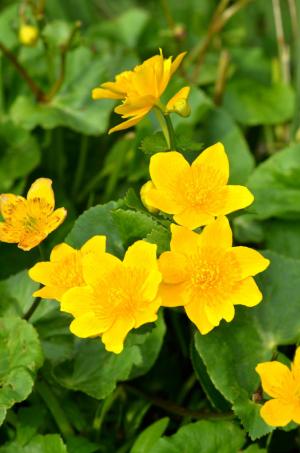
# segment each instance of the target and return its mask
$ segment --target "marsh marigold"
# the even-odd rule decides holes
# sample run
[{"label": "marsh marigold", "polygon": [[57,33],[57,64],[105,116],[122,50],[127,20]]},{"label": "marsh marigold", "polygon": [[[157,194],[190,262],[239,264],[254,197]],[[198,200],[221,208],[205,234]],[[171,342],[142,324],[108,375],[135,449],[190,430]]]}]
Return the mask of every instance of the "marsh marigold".
[{"label": "marsh marigold", "polygon": [[129,331],[146,323],[156,321],[160,302],[157,296],[159,285],[161,281],[161,274],[158,269],[156,254],[156,245],[141,241],[136,241],[127,251],[123,261],[108,253],[89,254],[83,258],[83,275],[87,286],[74,288],[67,291],[62,298],[61,310],[71,313],[75,318],[70,326],[71,332],[82,338],[101,336],[106,349],[115,353],[120,353],[123,349],[123,343]]},{"label": "marsh marigold", "polygon": [[52,188],[52,180],[45,178],[39,178],[31,185],[26,198],[12,194],[0,194],[0,209],[4,222],[0,222],[0,241],[10,243],[18,243],[18,247],[27,251],[38,245],[42,241],[64,221],[67,213],[65,209],[61,208],[54,210],[55,204],[54,194]]},{"label": "marsh marigold", "polygon": [[[117,75],[114,82],[105,82],[99,88],[95,88],[92,92],[93,99],[106,99],[123,100],[122,104],[117,107],[113,110],[127,120],[109,130],[109,133],[126,129],[136,124],[142,120],[155,105],[161,106],[160,99],[166,88],[172,76],[180,64],[186,53],[186,51],[178,55],[172,63],[172,57],[165,59],[161,53],[150,58],[137,66],[132,70],[123,72]],[[166,112],[180,110],[185,115],[187,111],[186,102],[190,89],[186,87],[178,92],[168,103],[166,107]]]},{"label": "marsh marigold", "polygon": [[152,182],[152,187],[149,186],[147,192],[144,196],[144,204],[170,214],[174,214],[174,220],[180,225],[193,229],[210,223],[218,216],[225,215],[248,206],[253,202],[254,197],[246,187],[237,185],[227,185],[229,174],[229,162],[223,146],[220,142],[203,151],[190,165],[179,152],[174,151],[158,153],[151,157],[150,166],[150,174]]},{"label": "marsh marigold", "polygon": [[285,365],[277,361],[271,361],[258,364],[256,370],[261,378],[263,390],[273,399],[268,400],[262,407],[260,411],[261,416],[268,425],[275,426],[284,426],[293,421],[300,424],[300,346],[296,351],[295,357],[290,369]]},{"label": "marsh marigold", "polygon": [[105,252],[106,240],[105,236],[94,236],[83,245],[80,250],[75,249],[65,243],[55,246],[50,255],[50,261],[46,262],[40,262],[33,266],[29,271],[29,275],[32,280],[41,283],[45,286],[34,293],[33,296],[61,301],[62,297],[67,290],[74,287],[86,286],[84,279],[82,267],[82,259],[89,254],[97,254]]},{"label": "marsh marigold", "polygon": [[171,307],[183,306],[190,320],[195,323],[202,335],[208,333],[224,319],[228,322],[234,318],[235,311],[234,306],[239,304],[251,307],[257,305],[262,299],[262,295],[252,276],[266,269],[270,262],[258,252],[248,247],[232,247],[232,233],[227,217],[220,217],[204,228],[202,233],[198,234],[182,226],[171,225],[172,238],[171,243],[171,251],[163,253],[159,259],[159,267],[164,278],[159,291],[162,305]]}]

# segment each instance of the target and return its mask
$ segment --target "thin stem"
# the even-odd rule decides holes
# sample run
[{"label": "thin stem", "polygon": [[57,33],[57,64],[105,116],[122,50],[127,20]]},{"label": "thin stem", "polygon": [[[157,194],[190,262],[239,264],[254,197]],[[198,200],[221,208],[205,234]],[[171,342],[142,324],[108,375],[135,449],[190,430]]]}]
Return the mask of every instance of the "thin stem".
[{"label": "thin stem", "polygon": [[96,431],[96,440],[100,440],[101,429],[104,419],[106,415],[109,411],[118,397],[120,396],[120,392],[123,390],[119,386],[116,390],[103,401],[97,410],[95,416],[93,423],[93,430]]},{"label": "thin stem", "polygon": [[18,60],[16,56],[1,42],[0,43],[0,49],[6,57],[14,66],[22,78],[23,78],[38,101],[43,101],[45,97],[45,93],[43,91],[35,82],[31,77],[27,71],[21,64]]},{"label": "thin stem", "polygon": [[285,41],[284,31],[283,27],[282,16],[280,5],[280,0],[272,0],[275,26],[277,42],[278,49],[281,68],[283,82],[288,84],[290,81],[290,53],[289,48]]},{"label": "thin stem", "polygon": [[62,406],[55,395],[52,391],[48,384],[44,380],[40,380],[36,382],[35,388],[38,392],[48,408],[54,419],[63,437],[66,438],[71,435],[74,435],[74,431],[67,418],[63,410],[62,411]]},{"label": "thin stem", "polygon": [[163,113],[161,109],[158,107],[157,107],[153,110],[155,110],[155,113],[160,125],[162,131],[166,141],[168,149],[171,149],[170,135],[169,134],[168,128],[166,122],[166,118]]},{"label": "thin stem", "polygon": [[216,105],[221,105],[222,103],[225,88],[230,60],[230,56],[228,51],[227,50],[223,50],[220,56],[218,70],[218,74],[215,86],[214,93],[214,101]]},{"label": "thin stem", "polygon": [[289,8],[292,26],[293,34],[293,53],[295,57],[295,71],[294,82],[296,94],[295,105],[295,113],[290,131],[290,137],[292,141],[294,139],[298,129],[300,125],[300,113],[299,109],[300,97],[300,60],[298,56],[300,52],[300,32],[298,26],[299,15],[299,11],[296,4],[294,0],[289,0]]},{"label": "thin stem", "polygon": [[32,304],[26,313],[24,314],[23,319],[29,321],[27,320],[31,320],[30,319],[37,308],[38,307],[41,300],[41,298],[39,297],[37,297]]},{"label": "thin stem", "polygon": [[79,157],[76,171],[74,179],[73,191],[73,195],[76,195],[80,187],[84,172],[87,158],[88,150],[89,137],[85,135],[82,135],[81,140],[79,155]]},{"label": "thin stem", "polygon": [[170,150],[174,150],[175,148],[175,135],[173,127],[170,116],[169,115],[165,115],[165,120],[167,127],[169,135],[170,141]]},{"label": "thin stem", "polygon": [[122,384],[122,387],[126,390],[149,401],[154,405],[168,412],[181,417],[189,417],[197,419],[219,419],[223,420],[228,419],[233,419],[235,414],[229,413],[216,413],[201,411],[192,410],[181,406],[176,404],[171,401],[164,400],[155,396],[149,395],[142,391],[128,384]]}]

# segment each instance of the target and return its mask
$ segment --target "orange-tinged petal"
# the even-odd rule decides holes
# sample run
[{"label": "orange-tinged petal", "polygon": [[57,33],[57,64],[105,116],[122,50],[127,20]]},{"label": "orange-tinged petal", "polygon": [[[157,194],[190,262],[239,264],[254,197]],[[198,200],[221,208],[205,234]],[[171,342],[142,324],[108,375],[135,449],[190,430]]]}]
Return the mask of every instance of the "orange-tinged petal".
[{"label": "orange-tinged petal", "polygon": [[189,303],[184,306],[186,313],[189,318],[197,327],[201,334],[206,334],[212,330],[215,326],[210,322],[204,309],[204,306],[201,301],[193,301]]},{"label": "orange-tinged petal", "polygon": [[186,51],[181,53],[175,58],[176,59],[172,62],[171,69],[171,75],[173,75],[176,70],[177,70],[183,59],[187,53]]},{"label": "orange-tinged petal", "polygon": [[221,186],[227,183],[229,176],[229,163],[228,158],[225,151],[222,143],[219,142],[207,148],[196,158],[192,164],[192,167],[200,167],[201,171],[204,172],[208,171],[211,172],[213,170]]},{"label": "orange-tinged petal", "polygon": [[144,114],[140,115],[123,122],[116,126],[112,128],[108,131],[108,134],[110,134],[114,132],[126,129],[131,127],[135,125],[143,119],[146,114],[145,112]]},{"label": "orange-tinged petal", "polygon": [[62,243],[57,245],[52,249],[50,257],[51,262],[60,261],[76,252],[76,250],[69,245],[65,243]]},{"label": "orange-tinged petal", "polygon": [[176,151],[171,151],[169,152],[161,153],[157,153],[151,157],[149,170],[153,182],[157,189],[167,190],[175,193],[179,191],[178,182],[181,176],[187,172],[190,168],[189,164],[182,155]]},{"label": "orange-tinged petal", "polygon": [[268,425],[277,427],[286,425],[292,420],[293,414],[293,406],[280,399],[273,399],[266,402],[262,407],[260,411],[261,416]]},{"label": "orange-tinged petal", "polygon": [[93,290],[87,286],[85,287],[78,287],[72,288],[65,292],[62,298],[60,307],[61,311],[67,312],[71,314],[76,317],[81,316],[92,311],[92,307],[96,304],[96,302]]},{"label": "orange-tinged petal", "polygon": [[172,236],[170,244],[171,251],[177,252],[181,253],[185,255],[189,255],[193,253],[200,243],[200,236],[196,233],[185,227],[174,225],[176,224],[171,224],[171,230]]},{"label": "orange-tinged petal", "polygon": [[189,292],[187,286],[185,282],[178,284],[169,284],[161,283],[160,288],[159,286],[158,296],[161,300],[161,305],[167,307],[172,307],[183,306],[190,302]]},{"label": "orange-tinged petal", "polygon": [[165,252],[160,255],[158,262],[160,270],[163,276],[163,282],[169,284],[175,284],[180,283],[186,280],[187,276],[187,262],[186,258],[183,254],[176,252]]},{"label": "orange-tinged petal", "polygon": [[124,342],[126,337],[128,333],[134,326],[134,320],[131,316],[116,319],[109,329],[104,332],[102,336],[102,340],[104,344],[107,351],[113,352],[117,354],[122,352],[124,346]]},{"label": "orange-tinged petal", "polygon": [[108,274],[114,270],[122,265],[122,262],[116,257],[108,253],[102,253],[97,255],[93,254],[84,255],[82,259],[83,265],[83,270],[84,278],[88,285],[97,288],[102,281],[106,279]]},{"label": "orange-tinged petal", "polygon": [[97,235],[95,236],[94,236],[90,239],[82,246],[80,252],[84,255],[91,254],[89,253],[97,254],[97,255],[102,253],[105,252],[106,248],[106,236],[101,235]]},{"label": "orange-tinged petal", "polygon": [[20,239],[20,236],[21,232],[12,228],[5,223],[4,222],[0,222],[0,242],[13,243],[18,243]]},{"label": "orange-tinged petal", "polygon": [[234,247],[227,252],[228,256],[232,257],[236,260],[239,270],[241,274],[241,279],[249,276],[253,276],[265,270],[269,266],[270,262],[269,260],[265,258],[257,251],[248,247],[238,246],[239,247]]},{"label": "orange-tinged petal", "polygon": [[257,285],[253,277],[249,277],[239,282],[238,282],[235,290],[230,297],[230,301],[235,305],[243,305],[248,307],[252,307],[256,305],[261,302],[263,296]]},{"label": "orange-tinged petal", "polygon": [[215,246],[219,248],[228,249],[232,246],[232,233],[228,219],[225,217],[220,217],[215,220],[204,228],[201,234],[201,242],[202,246],[207,247]]},{"label": "orange-tinged petal", "polygon": [[51,179],[45,178],[39,178],[32,184],[27,194],[27,200],[31,200],[37,198],[41,200],[45,200],[47,203],[52,209],[53,211],[55,204],[54,193],[52,187],[52,183]]},{"label": "orange-tinged petal", "polygon": [[[37,232],[31,233],[25,232],[21,238],[18,244],[18,248],[19,248],[25,251],[29,251],[30,250],[39,244],[46,238],[48,233],[42,232]],[[53,230],[49,231],[50,232]]]},{"label": "orange-tinged petal", "polygon": [[75,335],[81,338],[85,338],[97,336],[103,333],[106,329],[110,328],[112,321],[111,319],[105,319],[99,320],[93,312],[88,312],[74,319],[70,325],[70,331]]},{"label": "orange-tinged petal", "polygon": [[270,396],[276,398],[280,398],[285,396],[289,390],[293,385],[292,376],[291,372],[287,366],[277,361],[272,361],[268,362],[261,363],[256,366],[256,372],[260,375],[264,391]]},{"label": "orange-tinged petal", "polygon": [[0,208],[1,214],[5,220],[9,220],[12,216],[17,206],[21,207],[26,210],[26,201],[24,197],[13,195],[15,194],[1,194],[0,197]]},{"label": "orange-tinged petal", "polygon": [[46,236],[47,235],[56,229],[62,224],[65,219],[67,215],[67,212],[65,208],[58,208],[60,209],[56,209],[51,215],[48,221],[46,232]]},{"label": "orange-tinged petal", "polygon": [[193,230],[200,226],[207,225],[214,221],[214,216],[201,211],[197,207],[191,206],[183,211],[174,215],[174,219],[178,224],[186,227]]},{"label": "orange-tinged petal", "polygon": [[219,193],[219,197],[224,200],[223,202],[223,206],[221,210],[219,210],[218,215],[225,215],[233,212],[247,207],[253,203],[254,197],[252,193],[246,187],[237,185],[231,186],[233,185],[228,185],[223,188]]},{"label": "orange-tinged petal", "polygon": [[101,99],[111,99],[116,100],[125,98],[124,97],[124,93],[119,93],[112,91],[108,89],[100,88],[96,88],[92,90],[92,99],[96,100]]}]

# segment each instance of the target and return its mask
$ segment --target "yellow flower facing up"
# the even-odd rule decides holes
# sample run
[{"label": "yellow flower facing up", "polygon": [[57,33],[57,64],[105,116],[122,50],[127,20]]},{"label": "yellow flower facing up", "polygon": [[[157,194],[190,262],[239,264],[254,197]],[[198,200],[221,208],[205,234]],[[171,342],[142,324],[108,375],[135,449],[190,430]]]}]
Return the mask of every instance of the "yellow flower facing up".
[{"label": "yellow flower facing up", "polygon": [[123,349],[123,343],[129,331],[142,325],[156,320],[160,301],[157,295],[161,277],[158,267],[156,256],[156,245],[141,241],[136,241],[127,251],[123,261],[108,253],[89,254],[83,258],[83,273],[87,286],[73,288],[66,292],[62,298],[61,310],[71,313],[75,318],[71,324],[70,329],[72,333],[82,338],[101,336],[106,349],[115,353],[120,353]]},{"label": "yellow flower facing up", "polygon": [[159,259],[159,266],[163,279],[159,293],[162,305],[171,307],[183,306],[190,320],[195,323],[202,335],[208,333],[224,319],[229,323],[234,318],[235,312],[234,305],[244,305],[250,307],[257,305],[262,299],[262,295],[252,276],[266,269],[270,262],[258,252],[248,247],[232,247],[232,233],[227,217],[221,217],[204,228],[200,235],[187,228],[171,224],[172,237],[171,242],[171,251],[163,253]]},{"label": "yellow flower facing up", "polygon": [[[116,107],[114,111],[122,116],[125,121],[113,128],[109,130],[109,133],[126,129],[136,124],[142,120],[155,105],[159,105],[161,108],[160,98],[164,92],[172,76],[180,64],[186,53],[186,51],[178,55],[172,63],[172,57],[165,59],[161,53],[150,58],[130,71],[125,71],[115,77],[115,81],[103,83],[100,88],[95,88],[92,92],[93,99],[106,99],[123,100],[122,104]],[[173,108],[176,101],[181,100],[185,97],[185,101],[190,90],[186,88],[187,91],[180,90],[181,95],[180,99],[175,99],[171,106]]]},{"label": "yellow flower facing up", "polygon": [[229,162],[223,146],[220,142],[203,151],[190,165],[180,153],[173,151],[162,153],[158,153],[151,157],[150,166],[150,172],[153,188],[148,190],[146,197],[147,204],[166,213],[174,215],[174,220],[180,225],[193,229],[211,223],[216,216],[225,215],[250,205],[253,201],[254,197],[246,187],[237,185],[227,185],[229,174]]},{"label": "yellow flower facing up", "polygon": [[40,262],[33,266],[29,271],[29,275],[32,280],[41,283],[45,286],[34,293],[33,296],[56,300],[60,301],[65,292],[71,288],[83,286],[86,286],[84,279],[82,267],[82,259],[90,254],[97,254],[105,252],[106,239],[105,236],[94,236],[83,245],[80,250],[75,249],[65,243],[55,246],[50,255],[50,261],[46,262]]},{"label": "yellow flower facing up", "polygon": [[300,346],[296,351],[295,357],[290,369],[285,365],[277,361],[264,362],[257,365],[256,370],[261,379],[263,389],[269,396],[273,398],[266,402],[261,408],[260,412],[261,416],[267,424],[275,427],[284,426],[293,421],[300,424]]},{"label": "yellow flower facing up", "polygon": [[24,24],[23,23],[20,27],[19,32],[19,39],[22,44],[26,46],[34,46],[37,41],[39,36],[39,32],[38,28],[32,25]]},{"label": "yellow flower facing up", "polygon": [[18,243],[18,247],[27,251],[38,245],[42,241],[64,221],[67,213],[65,209],[61,208],[54,210],[55,205],[54,194],[52,188],[52,183],[51,179],[41,178],[32,183],[27,195],[27,199],[21,196],[17,196],[13,194],[0,194],[0,212],[5,222],[0,222],[0,241],[10,243]]}]

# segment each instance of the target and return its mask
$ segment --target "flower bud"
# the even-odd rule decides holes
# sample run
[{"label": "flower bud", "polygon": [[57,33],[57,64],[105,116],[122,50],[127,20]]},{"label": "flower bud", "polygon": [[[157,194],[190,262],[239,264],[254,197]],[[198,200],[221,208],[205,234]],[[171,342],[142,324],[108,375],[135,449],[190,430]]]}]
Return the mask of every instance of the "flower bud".
[{"label": "flower bud", "polygon": [[35,45],[37,41],[39,36],[39,32],[38,28],[32,25],[23,24],[20,26],[19,33],[19,39],[21,43],[25,46],[33,46]]},{"label": "flower bud", "polygon": [[148,203],[148,194],[150,190],[154,188],[152,181],[148,181],[141,187],[140,194],[141,200],[146,209],[151,213],[157,213],[159,210],[155,208]]},{"label": "flower bud", "polygon": [[180,90],[171,98],[167,104],[166,109],[166,113],[176,113],[182,117],[186,117],[190,115],[191,111],[191,109],[187,99],[189,94],[190,89],[189,87],[185,87]]}]

